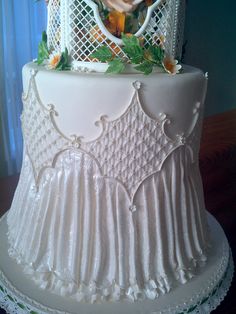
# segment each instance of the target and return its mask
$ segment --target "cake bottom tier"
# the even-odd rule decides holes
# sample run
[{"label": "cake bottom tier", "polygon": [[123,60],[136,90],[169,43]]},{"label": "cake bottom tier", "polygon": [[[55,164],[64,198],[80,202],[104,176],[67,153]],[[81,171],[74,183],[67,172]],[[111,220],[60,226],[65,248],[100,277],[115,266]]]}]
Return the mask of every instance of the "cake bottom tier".
[{"label": "cake bottom tier", "polygon": [[209,215],[208,219],[212,237],[212,243],[207,264],[200,270],[199,274],[184,285],[180,285],[168,293],[155,300],[146,300],[134,302],[123,301],[110,303],[94,304],[79,303],[73,299],[56,295],[40,288],[34,284],[30,277],[24,274],[22,266],[9,257],[8,252],[7,227],[5,215],[0,221],[0,249],[1,253],[0,258],[0,307],[3,307],[10,314],[28,313],[47,314],[45,313],[68,314],[73,314],[80,313],[87,314],[91,313],[96,314],[100,313],[105,314],[111,313],[116,314],[125,313],[123,314],[180,313],[209,313],[216,308],[225,296],[230,286],[233,274],[233,263],[229,246],[226,238],[222,229],[213,217]]}]

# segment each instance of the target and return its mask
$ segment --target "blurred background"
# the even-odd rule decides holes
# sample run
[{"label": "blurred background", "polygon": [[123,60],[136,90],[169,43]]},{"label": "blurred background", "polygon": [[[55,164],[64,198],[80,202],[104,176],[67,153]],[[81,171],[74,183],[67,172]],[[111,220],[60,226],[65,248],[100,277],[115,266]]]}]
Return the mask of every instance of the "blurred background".
[{"label": "blurred background", "polygon": [[236,64],[233,59],[236,55],[236,1],[232,0],[225,1],[199,0],[187,0],[187,7],[185,29],[185,34],[186,50],[184,56],[184,63],[198,67],[209,73],[209,81],[205,112],[206,116],[212,115],[236,108]]},{"label": "blurred background", "polygon": [[26,0],[0,0],[0,177],[3,177],[19,173],[21,167],[22,145],[22,137],[20,121],[20,116],[22,109],[21,94],[22,96],[22,82],[21,71],[24,64],[36,58],[38,44],[41,39],[41,35],[46,26],[46,6],[44,1]]}]

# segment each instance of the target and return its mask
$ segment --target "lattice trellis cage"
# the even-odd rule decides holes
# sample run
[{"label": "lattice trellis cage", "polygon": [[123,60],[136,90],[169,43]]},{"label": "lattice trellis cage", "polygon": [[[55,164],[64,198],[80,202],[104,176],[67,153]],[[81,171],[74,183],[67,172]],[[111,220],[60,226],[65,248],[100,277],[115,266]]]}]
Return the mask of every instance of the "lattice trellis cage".
[{"label": "lattice trellis cage", "polygon": [[[94,62],[90,55],[103,45],[109,46],[115,56],[125,59],[128,58],[122,50],[122,39],[111,33],[101,12],[100,7],[103,0],[50,0],[48,8],[48,41],[49,47],[55,50],[63,51],[67,48],[74,64],[80,64],[84,62]],[[185,0],[155,0],[151,5],[147,6],[142,16],[137,18],[137,27],[133,33],[137,37],[141,38],[144,45],[155,44],[162,45],[168,55],[175,57],[180,58],[182,49],[185,8]],[[147,2],[143,1],[143,6]]]}]

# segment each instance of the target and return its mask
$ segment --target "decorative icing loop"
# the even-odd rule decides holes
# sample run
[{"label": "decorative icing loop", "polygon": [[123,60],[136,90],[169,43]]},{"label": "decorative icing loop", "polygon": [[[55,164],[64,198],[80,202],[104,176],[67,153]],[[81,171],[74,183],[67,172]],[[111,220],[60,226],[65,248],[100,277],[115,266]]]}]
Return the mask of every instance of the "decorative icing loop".
[{"label": "decorative icing loop", "polygon": [[33,78],[37,75],[38,71],[36,69],[32,69],[30,70],[31,78]]},{"label": "decorative icing loop", "polygon": [[141,87],[141,82],[137,81],[136,80],[133,84],[133,87],[136,88],[134,89],[138,91]]},{"label": "decorative icing loop", "polygon": [[186,139],[184,133],[180,133],[182,134],[177,134],[177,136],[176,137],[180,145],[184,145],[186,143]]},{"label": "decorative icing loop", "polygon": [[136,205],[131,205],[129,209],[131,213],[137,212],[136,211],[137,209]]},{"label": "decorative icing loop", "polygon": [[58,116],[58,114],[56,110],[55,111],[55,106],[52,104],[50,104],[46,107],[48,107],[49,112],[55,116]]},{"label": "decorative icing loop", "polygon": [[[130,104],[124,114],[115,120],[109,121],[106,115],[101,117],[97,124],[101,124],[103,130],[101,135],[95,140],[88,142],[83,142],[83,136],[74,135],[69,138],[64,135],[59,129],[56,124],[54,118],[57,114],[53,105],[46,107],[43,105],[39,97],[35,80],[35,74],[31,78],[28,94],[24,99],[24,111],[22,115],[23,130],[27,152],[33,165],[34,173],[37,187],[44,169],[53,166],[57,157],[67,149],[80,149],[83,154],[86,154],[95,161],[100,170],[101,176],[113,180],[122,185],[132,205],[135,194],[144,180],[159,171],[160,171],[167,157],[180,146],[187,144],[190,146],[193,157],[195,143],[198,138],[194,131],[199,120],[199,113],[200,103],[197,103],[193,111],[194,117],[189,131],[185,134],[179,134],[173,139],[167,136],[165,129],[166,124],[172,123],[165,113],[159,113],[159,119],[153,119],[146,114],[141,105],[139,97],[139,91],[141,87],[141,82],[137,81],[133,82],[134,94]],[[130,207],[131,212],[137,210],[135,206]]]},{"label": "decorative icing loop", "polygon": [[81,143],[82,137],[79,137],[75,135],[70,136],[73,138],[72,143],[71,141],[72,146],[76,148],[80,148],[81,147]]}]

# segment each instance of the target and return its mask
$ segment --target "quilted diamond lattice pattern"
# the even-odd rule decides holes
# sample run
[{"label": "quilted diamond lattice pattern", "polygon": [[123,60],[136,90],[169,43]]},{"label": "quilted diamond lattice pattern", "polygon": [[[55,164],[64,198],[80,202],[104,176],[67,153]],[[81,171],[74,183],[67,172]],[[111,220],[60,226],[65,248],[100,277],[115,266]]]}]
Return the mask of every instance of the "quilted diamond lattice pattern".
[{"label": "quilted diamond lattice pattern", "polygon": [[53,110],[48,109],[42,105],[38,96],[34,80],[31,80],[28,95],[25,97],[23,97],[24,106],[24,110],[21,118],[22,120],[22,126],[25,144],[28,153],[32,162],[36,178],[38,178],[41,170],[46,167],[52,166],[53,160],[56,154],[60,151],[64,149],[68,146],[68,140],[61,135],[56,129],[52,121],[52,115],[55,114]]},{"label": "quilted diamond lattice pattern", "polygon": [[151,119],[142,111],[138,96],[136,92],[133,100],[129,108],[125,114],[117,120],[109,122],[104,119],[102,121],[104,129],[103,135],[97,141],[81,145],[86,151],[90,151],[93,156],[98,160],[104,175],[111,178],[115,178],[121,182],[125,187],[130,197],[133,197],[140,183],[147,177],[153,173],[160,170],[163,162],[166,158],[175,148],[179,146],[179,141],[172,140],[165,135],[164,126],[168,120],[166,119],[165,114],[159,121]]},{"label": "quilted diamond lattice pattern", "polygon": [[139,98],[139,93],[140,83],[134,83],[135,91],[132,100],[125,113],[117,119],[109,122],[106,117],[102,117],[100,122],[102,125],[103,131],[100,137],[93,141],[89,142],[82,142],[82,138],[74,136],[71,138],[66,137],[58,128],[54,119],[55,112],[52,105],[47,109],[41,102],[37,90],[34,73],[31,79],[27,96],[23,97],[24,105],[24,110],[22,116],[22,125],[26,149],[32,163],[37,183],[43,170],[48,167],[53,167],[54,162],[59,154],[66,149],[78,149],[87,154],[98,163],[102,176],[119,181],[123,186],[131,200],[133,200],[135,193],[144,180],[156,172],[161,170],[163,164],[167,157],[177,148],[182,145],[188,145],[195,155],[193,147],[197,146],[196,126],[198,126],[199,106],[199,102],[193,113],[193,121],[191,129],[187,134],[177,135],[172,139],[167,136],[165,130],[170,122],[168,118],[165,114],[160,114],[160,118],[155,120],[150,117],[143,111]]}]

